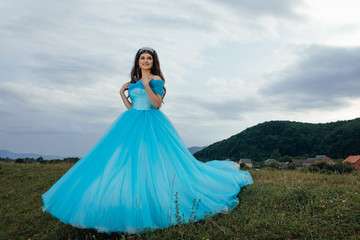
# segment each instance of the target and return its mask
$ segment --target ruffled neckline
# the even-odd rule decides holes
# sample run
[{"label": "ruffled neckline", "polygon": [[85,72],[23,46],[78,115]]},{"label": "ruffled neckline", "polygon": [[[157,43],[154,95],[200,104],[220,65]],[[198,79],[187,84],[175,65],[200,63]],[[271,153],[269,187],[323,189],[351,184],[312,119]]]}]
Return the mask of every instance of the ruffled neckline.
[{"label": "ruffled neckline", "polygon": [[[149,82],[151,83],[153,81],[164,81],[161,79],[153,79]],[[142,80],[139,80],[134,83],[130,83],[133,84],[139,84],[137,83],[142,82]]]},{"label": "ruffled neckline", "polygon": [[[150,87],[153,88],[158,86],[162,86],[163,84],[163,80],[161,79],[154,79],[149,82]],[[142,80],[138,80],[137,82],[133,83],[132,82],[129,86],[129,90],[136,88],[144,88],[143,83],[142,85]]]}]

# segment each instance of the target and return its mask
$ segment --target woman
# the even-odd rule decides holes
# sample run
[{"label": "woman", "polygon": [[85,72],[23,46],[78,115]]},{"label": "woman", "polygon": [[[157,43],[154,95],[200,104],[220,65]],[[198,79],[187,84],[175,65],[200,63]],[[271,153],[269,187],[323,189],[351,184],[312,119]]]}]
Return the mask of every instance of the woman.
[{"label": "woman", "polygon": [[[238,203],[237,195],[242,187],[252,183],[252,178],[248,172],[238,170],[236,163],[229,161],[212,161],[205,163],[196,160],[188,150],[171,123],[159,109],[165,94],[164,81],[157,54],[152,48],[141,48],[136,54],[130,82],[124,84],[120,91],[121,98],[128,109],[118,117],[95,146],[87,153],[52,186],[42,197],[44,205],[43,210],[49,212],[63,222],[82,228],[93,228],[100,232],[127,232],[131,233],[160,228],[165,228],[180,221],[199,220],[216,213],[232,210]],[[128,90],[129,98],[124,94]]]}]

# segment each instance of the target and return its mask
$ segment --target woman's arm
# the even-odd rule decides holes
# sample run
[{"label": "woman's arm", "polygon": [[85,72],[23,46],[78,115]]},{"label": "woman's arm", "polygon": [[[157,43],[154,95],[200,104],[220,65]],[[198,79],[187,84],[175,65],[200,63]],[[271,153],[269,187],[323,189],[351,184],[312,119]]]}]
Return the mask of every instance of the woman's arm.
[{"label": "woman's arm", "polygon": [[153,92],[149,84],[152,79],[150,77],[143,80],[142,81],[142,82],[147,94],[150,101],[153,106],[158,109],[161,105],[162,101],[162,99],[160,95]]},{"label": "woman's arm", "polygon": [[124,104],[125,105],[127,109],[131,109],[132,105],[132,104],[125,95],[124,93],[128,88],[130,84],[130,82],[128,82],[124,84],[120,90],[120,92],[119,92]]}]

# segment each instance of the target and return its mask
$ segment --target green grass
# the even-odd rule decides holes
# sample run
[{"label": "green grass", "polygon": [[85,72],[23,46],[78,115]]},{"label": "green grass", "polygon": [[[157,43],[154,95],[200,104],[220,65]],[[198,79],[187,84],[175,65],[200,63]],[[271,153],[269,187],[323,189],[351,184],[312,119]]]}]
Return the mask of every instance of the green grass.
[{"label": "green grass", "polygon": [[220,214],[202,221],[172,227],[162,230],[157,230],[146,234],[126,235],[114,233],[110,235],[98,233],[94,230],[74,228],[70,225],[62,223],[48,214],[41,211],[42,206],[41,195],[49,189],[51,185],[65,173],[73,165],[67,164],[41,165],[36,163],[32,164],[20,164],[0,162],[0,239],[94,239],[360,239],[360,174],[340,175],[313,174],[296,171],[263,170],[251,172],[255,183],[243,189],[239,195],[240,203],[234,210],[227,214]]}]

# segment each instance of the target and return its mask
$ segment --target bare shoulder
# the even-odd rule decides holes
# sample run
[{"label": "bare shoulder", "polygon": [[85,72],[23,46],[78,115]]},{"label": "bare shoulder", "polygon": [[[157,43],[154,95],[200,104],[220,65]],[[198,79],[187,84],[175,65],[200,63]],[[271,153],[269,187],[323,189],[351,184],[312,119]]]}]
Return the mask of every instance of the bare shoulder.
[{"label": "bare shoulder", "polygon": [[160,76],[156,75],[154,75],[152,79],[155,80],[162,80],[162,78]]}]

